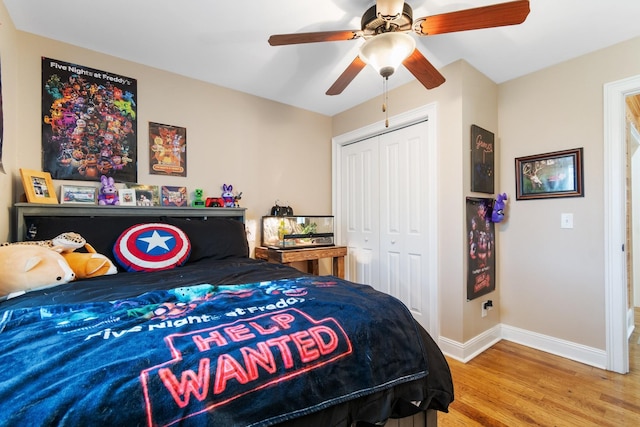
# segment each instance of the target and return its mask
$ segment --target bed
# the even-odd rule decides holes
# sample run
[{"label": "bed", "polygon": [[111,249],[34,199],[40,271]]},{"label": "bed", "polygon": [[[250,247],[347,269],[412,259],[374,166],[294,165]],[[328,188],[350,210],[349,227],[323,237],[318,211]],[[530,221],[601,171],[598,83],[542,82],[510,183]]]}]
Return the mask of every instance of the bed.
[{"label": "bed", "polygon": [[424,424],[435,425],[434,411],[446,411],[453,398],[453,386],[447,362],[429,334],[415,322],[406,307],[394,298],[365,286],[330,276],[312,276],[289,267],[250,258],[244,225],[244,210],[225,208],[192,209],[105,207],[80,207],[19,205],[15,209],[16,240],[46,240],[68,230],[81,234],[98,252],[111,257],[116,264],[122,261],[112,249],[126,231],[139,224],[168,224],[185,232],[191,248],[185,265],[157,271],[125,271],[121,266],[117,274],[72,282],[44,290],[34,291],[0,302],[0,425],[4,425],[251,426],[321,426],[382,425],[389,420],[416,416]]}]

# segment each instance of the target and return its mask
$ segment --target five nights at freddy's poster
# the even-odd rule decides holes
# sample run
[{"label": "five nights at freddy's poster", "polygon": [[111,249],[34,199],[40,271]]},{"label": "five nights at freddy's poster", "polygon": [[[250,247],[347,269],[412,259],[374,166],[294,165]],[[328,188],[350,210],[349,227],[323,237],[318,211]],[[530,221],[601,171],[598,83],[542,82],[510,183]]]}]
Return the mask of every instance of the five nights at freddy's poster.
[{"label": "five nights at freddy's poster", "polygon": [[42,57],[42,153],[43,171],[50,172],[53,179],[99,181],[101,175],[111,176],[117,181],[137,182],[137,130],[136,113],[137,80],[131,78],[70,63]]}]

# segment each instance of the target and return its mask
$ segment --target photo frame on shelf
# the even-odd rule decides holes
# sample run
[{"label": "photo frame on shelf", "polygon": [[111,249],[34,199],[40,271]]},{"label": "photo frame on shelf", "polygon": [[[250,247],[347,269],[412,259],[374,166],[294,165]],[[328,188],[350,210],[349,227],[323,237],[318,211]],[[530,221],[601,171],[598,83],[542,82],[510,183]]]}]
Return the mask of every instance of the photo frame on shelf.
[{"label": "photo frame on shelf", "polygon": [[162,206],[172,206],[179,207],[188,206],[188,202],[187,191],[186,187],[182,186],[161,186],[161,202]]},{"label": "photo frame on shelf", "polygon": [[26,196],[27,202],[31,203],[54,204],[58,204],[52,179],[50,173],[27,169],[20,168],[20,172]]},{"label": "photo frame on shelf", "polygon": [[583,148],[565,150],[521,157],[515,159],[516,192],[516,200],[570,197],[584,197],[583,172]]},{"label": "photo frame on shelf", "polygon": [[135,189],[131,188],[124,188],[118,190],[118,194],[119,200],[121,206],[136,206],[136,193]]},{"label": "photo frame on shelf", "polygon": [[97,204],[97,188],[92,186],[84,186],[62,185],[60,191],[60,204],[72,204],[93,205]]},{"label": "photo frame on shelf", "polygon": [[160,193],[158,185],[148,185],[132,183],[126,183],[126,188],[135,190],[136,200],[136,206],[160,206]]}]

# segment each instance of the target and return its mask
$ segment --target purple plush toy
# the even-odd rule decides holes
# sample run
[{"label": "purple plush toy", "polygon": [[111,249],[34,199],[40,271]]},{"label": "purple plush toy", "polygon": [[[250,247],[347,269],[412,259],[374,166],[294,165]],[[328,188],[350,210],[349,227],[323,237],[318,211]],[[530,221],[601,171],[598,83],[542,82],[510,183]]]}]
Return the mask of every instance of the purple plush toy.
[{"label": "purple plush toy", "polygon": [[505,213],[504,211],[506,206],[507,194],[503,192],[502,194],[498,194],[496,199],[493,204],[493,206],[491,218],[492,222],[497,223],[501,222],[504,219]]},{"label": "purple plush toy", "polygon": [[99,205],[119,205],[118,191],[115,185],[115,182],[113,178],[102,175],[101,178],[101,186],[98,197]]}]

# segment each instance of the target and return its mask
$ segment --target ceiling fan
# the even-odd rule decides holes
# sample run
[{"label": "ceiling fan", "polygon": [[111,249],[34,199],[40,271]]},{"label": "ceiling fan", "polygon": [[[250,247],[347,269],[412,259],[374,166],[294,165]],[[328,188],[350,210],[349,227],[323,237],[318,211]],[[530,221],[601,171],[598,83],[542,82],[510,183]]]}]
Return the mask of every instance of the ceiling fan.
[{"label": "ceiling fan", "polygon": [[[376,0],[376,4],[369,8],[362,17],[360,30],[344,30],[272,35],[268,40],[270,45],[275,46],[319,42],[351,40],[362,38],[366,40],[357,56],[327,91],[327,95],[339,95],[369,62],[387,80],[401,63],[428,89],[437,87],[446,81],[444,77],[415,47],[415,40],[408,34],[411,32],[423,36],[519,24],[525,20],[530,11],[528,0],[519,0],[419,18],[414,21],[412,7],[402,0]],[[380,60],[380,55],[386,57]]]}]

